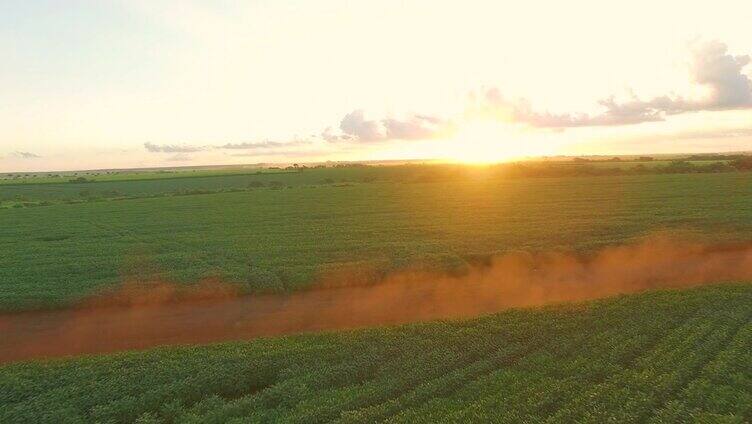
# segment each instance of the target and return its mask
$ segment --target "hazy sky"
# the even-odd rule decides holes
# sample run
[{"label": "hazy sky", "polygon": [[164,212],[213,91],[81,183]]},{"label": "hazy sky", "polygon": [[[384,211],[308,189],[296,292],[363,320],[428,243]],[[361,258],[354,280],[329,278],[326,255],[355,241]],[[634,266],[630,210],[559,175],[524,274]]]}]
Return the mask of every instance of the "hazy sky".
[{"label": "hazy sky", "polygon": [[530,155],[611,154],[752,150],[752,63],[752,4],[749,0],[701,2],[671,1],[379,1],[2,0],[0,12],[0,171],[362,159],[441,158],[469,161],[500,160]]}]

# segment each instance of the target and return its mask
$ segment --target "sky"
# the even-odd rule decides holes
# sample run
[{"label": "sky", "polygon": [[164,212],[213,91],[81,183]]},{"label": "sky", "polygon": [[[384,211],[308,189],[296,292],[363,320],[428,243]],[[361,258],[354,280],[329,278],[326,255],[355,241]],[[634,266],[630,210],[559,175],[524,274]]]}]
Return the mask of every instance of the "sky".
[{"label": "sky", "polygon": [[561,155],[719,152],[752,150],[752,4],[748,0],[703,2],[665,1],[606,2],[602,1],[382,1],[80,0],[3,0],[0,4],[0,172],[339,160],[437,159],[467,162],[491,162],[545,155]]}]

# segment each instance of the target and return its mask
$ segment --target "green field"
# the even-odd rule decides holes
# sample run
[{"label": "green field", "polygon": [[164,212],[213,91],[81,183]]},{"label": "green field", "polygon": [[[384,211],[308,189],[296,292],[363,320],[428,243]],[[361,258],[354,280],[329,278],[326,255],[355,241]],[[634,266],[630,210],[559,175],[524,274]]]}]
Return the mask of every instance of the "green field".
[{"label": "green field", "polygon": [[148,351],[36,363],[23,363],[0,367],[0,422],[142,422],[217,422],[408,422],[497,422],[742,423],[752,421],[752,285],[728,284],[680,291],[660,291],[585,303],[506,312],[467,321],[444,321],[390,328],[268,339],[203,346],[162,348]]},{"label": "green field", "polygon": [[[156,279],[187,284],[209,277],[219,277],[251,291],[288,291],[309,285],[321,275],[344,268],[388,271],[419,263],[443,269],[461,269],[467,262],[508,250],[571,250],[586,251],[664,231],[680,232],[711,240],[749,240],[752,233],[752,173],[640,175],[560,178],[506,178],[478,170],[463,170],[415,166],[324,169],[274,175],[248,175],[60,185],[41,184],[0,188],[4,196],[10,188],[34,199],[62,196],[66,188],[96,187],[143,193],[173,193],[159,196],[49,204],[50,206],[0,209],[0,311],[59,306],[125,281]],[[247,188],[251,179],[267,179],[266,186]],[[199,188],[220,190],[201,195],[185,191]],[[246,187],[240,191],[223,191],[235,187]],[[280,185],[268,185],[268,181],[281,181]]]},{"label": "green field", "polygon": [[408,164],[385,166],[341,165],[334,166],[253,168],[245,166],[165,169],[153,170],[87,171],[60,173],[0,174],[0,208],[46,206],[56,203],[72,203],[154,197],[246,191],[262,188],[280,189],[293,187],[378,182],[406,183],[415,182],[443,182],[474,178],[513,178],[673,174],[734,172],[749,170],[752,163],[746,158],[731,160],[663,160],[637,161],[633,159],[588,161],[584,162],[553,160],[547,161],[530,161],[471,167],[453,164]]},{"label": "green field", "polygon": [[[664,233],[716,242],[752,240],[752,172],[667,173],[531,177],[509,176],[507,168],[410,165],[384,167],[348,167],[170,176],[113,181],[7,184],[0,187],[0,312],[62,307],[125,282],[160,281],[189,284],[216,277],[250,292],[288,292],[306,287],[337,271],[360,272],[369,279],[411,266],[458,273],[503,251],[573,251],[583,253]],[[166,347],[137,352],[0,365],[0,422],[376,422],[739,422],[752,421],[752,286],[743,282],[677,291],[658,291],[591,302],[511,311],[464,321],[438,321],[404,326],[261,339],[200,346]]]},{"label": "green field", "polygon": [[70,203],[150,197],[162,197],[167,196],[242,190],[249,190],[263,187],[284,188],[291,186],[331,184],[358,178],[360,182],[368,174],[356,168],[343,169],[321,169],[306,173],[282,170],[243,172],[202,172],[194,173],[188,172],[156,174],[144,173],[119,175],[119,179],[95,177],[86,182],[66,181],[31,181],[0,184],[0,199],[8,207],[27,202],[32,206],[41,201]]},{"label": "green field", "polygon": [[[100,170],[53,172],[12,173],[0,174],[0,185],[60,184],[69,182],[74,179],[81,178],[91,181],[103,182],[116,181],[126,181],[204,177],[219,176],[242,175],[268,171],[264,168],[252,166],[236,166],[218,167],[194,167],[155,169],[111,170]],[[267,172],[275,172],[274,169]]]}]

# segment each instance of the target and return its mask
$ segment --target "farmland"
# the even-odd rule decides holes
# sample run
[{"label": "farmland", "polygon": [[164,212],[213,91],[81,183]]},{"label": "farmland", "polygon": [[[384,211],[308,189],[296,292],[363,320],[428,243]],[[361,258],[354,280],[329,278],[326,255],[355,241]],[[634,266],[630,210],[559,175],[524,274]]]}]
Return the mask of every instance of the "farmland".
[{"label": "farmland", "polygon": [[[752,385],[749,380],[752,345],[752,287],[748,281],[752,227],[752,173],[742,172],[652,173],[533,177],[511,176],[488,167],[414,166],[317,168],[291,172],[287,170],[89,182],[8,184],[0,187],[6,206],[0,208],[0,326],[7,338],[0,342],[0,356],[13,362],[0,365],[0,422],[553,422],[748,422],[752,417]],[[175,308],[113,309],[109,315],[68,306],[134,282],[201,288],[204,280],[219,281],[246,295],[225,303],[178,304]],[[471,285],[496,259],[543,257],[541,264],[532,262],[513,292],[495,283],[512,280],[503,266],[483,277],[488,285]],[[411,270],[431,272],[420,290],[403,283],[400,290],[370,283]],[[587,302],[500,311],[508,308],[600,297],[658,287],[682,287],[711,282],[721,284],[678,290],[659,290]],[[334,289],[305,291],[323,280],[357,285],[337,303]],[[706,250],[691,247],[734,242],[745,248],[705,257]],[[627,246],[590,267],[576,261],[615,246]],[[673,244],[650,244],[656,235],[670,235]],[[52,359],[28,359],[84,353],[97,355]],[[251,338],[294,333],[284,337]]]},{"label": "farmland", "polygon": [[[83,190],[102,191],[113,189],[132,194],[134,198],[101,198],[70,203],[53,201],[47,206],[0,209],[0,244],[4,249],[0,261],[0,310],[35,309],[62,306],[125,281],[155,280],[190,284],[209,277],[235,283],[248,292],[282,292],[307,287],[321,277],[345,269],[382,273],[419,263],[449,272],[481,258],[513,250],[553,251],[558,250],[588,251],[669,230],[707,240],[748,240],[752,230],[752,174],[737,172],[692,174],[628,175],[537,178],[506,178],[481,170],[413,166],[409,167],[365,167],[314,169],[296,173],[239,175],[58,185],[36,184],[0,188],[1,196],[21,195],[33,200],[50,199]],[[248,187],[253,179],[263,179],[265,185]]]},{"label": "farmland", "polygon": [[0,368],[0,422],[380,422],[653,422],[657,423],[704,422],[749,422],[752,418],[752,285],[726,284],[678,291],[658,291],[585,303],[515,310],[464,321],[442,321],[388,328],[308,335],[201,346],[169,347],[146,351],[65,360],[12,364]]}]

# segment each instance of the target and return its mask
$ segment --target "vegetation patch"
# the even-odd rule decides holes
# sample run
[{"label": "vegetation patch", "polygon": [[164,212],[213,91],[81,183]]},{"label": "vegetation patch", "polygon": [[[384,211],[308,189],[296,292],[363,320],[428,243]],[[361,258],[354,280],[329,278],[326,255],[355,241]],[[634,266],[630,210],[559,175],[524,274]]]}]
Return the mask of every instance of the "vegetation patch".
[{"label": "vegetation patch", "polygon": [[307,422],[621,422],[625,423],[742,422],[752,421],[752,388],[748,378],[752,361],[752,285],[728,284],[678,291],[659,291],[592,302],[506,312],[465,321],[443,321],[388,328],[277,338],[203,346],[172,347],[112,355],[13,364],[0,367],[0,422]]}]

